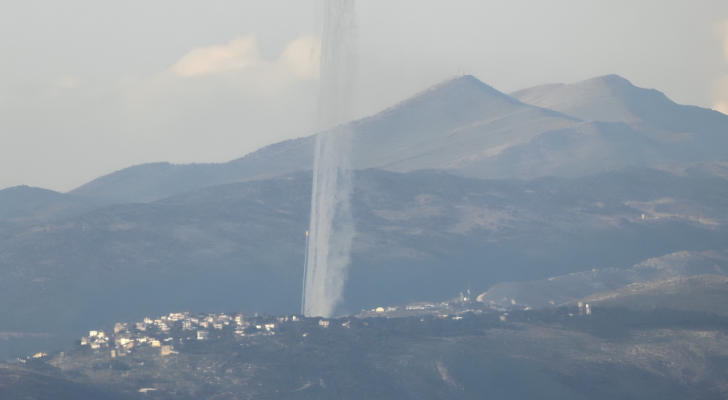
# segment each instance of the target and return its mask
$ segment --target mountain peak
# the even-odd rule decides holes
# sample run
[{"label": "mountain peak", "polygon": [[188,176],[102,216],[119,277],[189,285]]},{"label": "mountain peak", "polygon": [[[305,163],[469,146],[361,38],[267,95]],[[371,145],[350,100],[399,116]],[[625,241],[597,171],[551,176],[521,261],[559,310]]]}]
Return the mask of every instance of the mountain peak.
[{"label": "mountain peak", "polygon": [[586,120],[595,120],[611,122],[633,122],[650,118],[645,113],[651,109],[670,108],[676,105],[662,93],[656,90],[643,88],[636,86],[626,78],[615,74],[609,74],[570,84],[544,85],[528,89],[521,90],[512,94],[516,98],[525,103],[556,110]]},{"label": "mountain peak", "polygon": [[508,100],[509,102],[518,103],[518,101],[487,84],[472,75],[463,75],[445,81],[430,88],[415,96],[415,98],[429,93],[458,92],[465,94],[469,92],[485,94],[495,96],[499,98]]},{"label": "mountain peak", "polygon": [[637,86],[619,75],[611,74],[569,84],[545,85],[522,90],[511,95],[525,103],[558,111],[587,121],[623,122],[650,132],[653,139],[671,141],[688,139],[688,135],[700,135],[707,141],[699,146],[703,154],[716,154],[717,144],[726,142],[725,128],[728,123],[728,117],[714,111],[697,107],[677,104],[660,91]]},{"label": "mountain peak", "polygon": [[439,85],[435,85],[438,86],[455,85],[468,86],[479,87],[493,89],[493,88],[479,80],[479,79],[472,75],[461,75],[444,81]]},{"label": "mountain peak", "polygon": [[[586,90],[594,90],[596,95],[609,95],[619,97],[627,101],[631,98],[636,97],[638,101],[649,101],[672,102],[661,92],[657,90],[639,87],[635,85],[627,79],[621,76],[615,74],[611,74],[588,79],[568,86],[572,86]],[[609,92],[602,92],[606,90]]]},{"label": "mountain peak", "polygon": [[18,185],[16,186],[8,187],[0,190],[0,194],[11,195],[20,195],[28,193],[36,193],[55,194],[59,194],[59,193],[51,190],[27,185]]},{"label": "mountain peak", "polygon": [[0,188],[0,192],[9,192],[24,191],[30,189],[31,187],[27,185],[15,185],[17,186],[12,186],[1,189]]},{"label": "mountain peak", "polygon": [[484,83],[472,75],[462,75],[437,84],[387,109],[382,113],[374,116],[375,118],[385,116],[392,113],[405,111],[411,109],[417,109],[419,113],[426,109],[430,109],[434,112],[440,113],[455,109],[460,113],[473,107],[478,108],[482,111],[485,108],[494,110],[523,105],[520,101]]},{"label": "mountain peak", "polygon": [[605,75],[596,77],[588,79],[582,82],[597,82],[604,83],[609,85],[635,87],[629,80],[619,75],[615,74],[609,74]]}]

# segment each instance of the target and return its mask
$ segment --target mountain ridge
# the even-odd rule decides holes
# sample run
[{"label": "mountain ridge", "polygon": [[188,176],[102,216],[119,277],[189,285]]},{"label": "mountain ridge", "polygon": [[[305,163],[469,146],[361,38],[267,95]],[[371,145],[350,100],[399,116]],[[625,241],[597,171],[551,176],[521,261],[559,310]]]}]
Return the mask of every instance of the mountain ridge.
[{"label": "mountain ridge", "polygon": [[[637,169],[578,178],[542,178],[531,180],[483,180],[459,176],[440,170],[399,173],[372,169],[355,172],[352,210],[357,230],[342,311],[352,312],[381,305],[450,297],[469,283],[482,289],[498,282],[539,279],[594,267],[628,265],[677,250],[711,250],[725,244],[726,182],[719,178],[680,177],[661,171]],[[286,176],[202,188],[150,203],[110,205],[58,221],[8,230],[0,244],[0,312],[6,317],[0,321],[0,331],[25,332],[57,332],[57,340],[66,340],[65,334],[94,326],[108,318],[141,318],[143,313],[180,309],[241,309],[247,312],[290,312],[298,309],[301,270],[310,201],[310,173],[301,172]],[[9,351],[0,346],[0,355]]]},{"label": "mountain ridge", "polygon": [[[727,157],[722,147],[705,144],[708,139],[720,142],[722,135],[713,131],[724,126],[728,131],[728,118],[706,134],[671,132],[666,134],[654,127],[648,129],[620,111],[619,118],[592,118],[588,115],[579,115],[526,102],[501,92],[471,76],[467,75],[443,82],[370,116],[332,128],[338,134],[349,136],[352,150],[351,163],[353,169],[379,168],[405,173],[419,169],[442,169],[479,178],[530,178],[566,172],[572,175],[581,171],[597,172],[634,165],[658,166],[678,163],[710,161]],[[312,169],[314,135],[288,140],[270,145],[226,163],[186,164],[153,163],[130,167],[102,177],[75,189],[71,193],[118,202],[147,202],[206,186],[268,178]],[[587,85],[605,86],[660,98],[659,105],[680,108],[658,92],[637,88],[624,78],[612,75],[585,81]],[[646,158],[624,157],[629,153],[650,155]],[[614,149],[596,158],[590,154],[599,154],[601,148]],[[571,85],[549,85],[551,91]],[[617,102],[618,112],[630,104]],[[569,165],[562,165],[564,156],[575,155],[567,160]],[[653,112],[666,114],[670,112],[657,110]],[[539,167],[531,157],[539,159]]]},{"label": "mountain ridge", "polygon": [[76,195],[57,192],[52,190],[24,185],[20,185],[0,190],[0,224],[20,224],[37,223],[82,213],[103,204],[99,200]]},{"label": "mountain ridge", "polygon": [[[686,125],[669,113],[662,116],[667,118],[666,122],[654,117],[651,113],[659,107],[665,107],[674,112],[683,113],[687,111],[698,113],[707,118],[728,121],[728,116],[717,111],[696,106],[676,103],[659,90],[639,87],[624,77],[614,74],[610,74],[572,83],[560,83],[540,85],[511,92],[512,96],[526,103],[540,106],[562,112],[584,120],[596,120],[610,122],[622,122],[633,123],[643,121],[657,126],[664,129],[683,129]],[[618,105],[625,108],[614,110],[610,106]],[[639,114],[629,115],[619,114],[619,112],[625,113],[634,112]],[[596,109],[591,104],[603,106],[601,110]],[[620,100],[619,104],[609,104],[614,100]],[[637,120],[630,120],[631,116]]]}]

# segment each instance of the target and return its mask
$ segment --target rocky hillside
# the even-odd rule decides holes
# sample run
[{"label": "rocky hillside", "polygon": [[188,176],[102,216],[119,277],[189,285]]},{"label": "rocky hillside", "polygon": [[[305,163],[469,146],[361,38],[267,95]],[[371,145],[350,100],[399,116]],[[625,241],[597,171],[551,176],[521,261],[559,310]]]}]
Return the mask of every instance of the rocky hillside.
[{"label": "rocky hillside", "polygon": [[[477,180],[429,170],[404,174],[370,170],[356,173],[353,208],[357,231],[351,268],[340,313],[353,313],[373,306],[450,297],[467,287],[481,291],[500,282],[538,280],[593,269],[628,268],[647,259],[681,251],[696,252],[725,249],[728,188],[720,178],[682,177],[659,171],[639,169],[575,179],[545,178],[531,181]],[[310,175],[300,174],[280,178],[212,187],[151,203],[109,206],[58,221],[8,231],[0,246],[0,266],[4,272],[0,285],[0,332],[15,332],[43,339],[49,336],[60,346],[80,333],[102,323],[180,309],[197,311],[234,309],[249,312],[290,313],[299,309],[301,273],[310,195]],[[17,339],[0,341],[9,357],[19,344]],[[714,260],[722,268],[726,268],[725,259]],[[621,279],[624,285],[638,280]]]}]

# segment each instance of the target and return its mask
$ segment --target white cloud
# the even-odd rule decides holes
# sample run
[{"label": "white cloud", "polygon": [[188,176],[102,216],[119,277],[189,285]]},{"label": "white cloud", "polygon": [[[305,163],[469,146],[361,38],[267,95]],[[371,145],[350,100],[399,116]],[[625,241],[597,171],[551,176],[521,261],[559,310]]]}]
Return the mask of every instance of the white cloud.
[{"label": "white cloud", "polygon": [[[728,115],[728,75],[726,75],[718,81],[715,89],[717,100],[713,107],[713,109]],[[723,41],[723,53],[726,62],[728,65],[728,19],[719,26],[718,32]]]},{"label": "white cloud", "polygon": [[198,48],[192,50],[182,57],[172,68],[172,72],[181,77],[191,77],[217,74],[230,71],[238,70],[257,65],[261,61],[255,36],[249,35],[236,38],[225,44]]},{"label": "white cloud", "polygon": [[161,73],[148,76],[129,77],[118,85],[118,109],[124,116],[118,146],[134,157],[131,163],[165,160],[178,163],[200,161],[227,161],[271,143],[293,137],[310,134],[313,129],[319,65],[319,39],[314,36],[298,36],[281,47],[281,51],[268,56],[268,49],[261,48],[253,35],[238,37],[226,43],[192,49]]},{"label": "white cloud", "polygon": [[282,66],[291,72],[297,77],[307,79],[314,79],[319,76],[320,58],[320,39],[314,36],[303,36],[290,43],[283,52],[278,60],[278,64]]},{"label": "white cloud", "polygon": [[171,68],[171,72],[178,77],[182,78],[217,75],[234,71],[244,71],[249,75],[255,75],[260,79],[267,81],[275,80],[279,81],[288,81],[291,77],[301,79],[316,79],[319,73],[320,41],[317,37],[308,35],[297,38],[288,44],[277,60],[266,60],[261,57],[256,38],[253,34],[238,37],[223,45],[217,45],[198,48],[191,50],[176,62]]}]

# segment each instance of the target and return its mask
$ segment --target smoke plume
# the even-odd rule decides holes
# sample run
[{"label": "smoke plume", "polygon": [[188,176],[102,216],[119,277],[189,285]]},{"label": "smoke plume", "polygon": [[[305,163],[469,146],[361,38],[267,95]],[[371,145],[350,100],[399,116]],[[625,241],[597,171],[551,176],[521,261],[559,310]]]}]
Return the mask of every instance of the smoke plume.
[{"label": "smoke plume", "polygon": [[317,135],[313,176],[310,226],[303,288],[302,311],[305,316],[331,316],[341,298],[349,264],[354,228],[350,205],[352,182],[349,160],[351,151],[347,127],[335,125],[345,122],[351,118],[355,69],[355,28],[356,17],[354,0],[323,0],[322,15],[320,84],[318,126],[324,132]]}]

